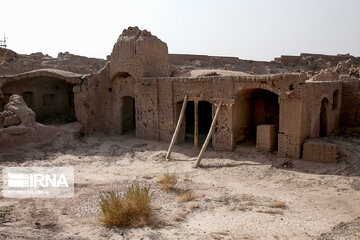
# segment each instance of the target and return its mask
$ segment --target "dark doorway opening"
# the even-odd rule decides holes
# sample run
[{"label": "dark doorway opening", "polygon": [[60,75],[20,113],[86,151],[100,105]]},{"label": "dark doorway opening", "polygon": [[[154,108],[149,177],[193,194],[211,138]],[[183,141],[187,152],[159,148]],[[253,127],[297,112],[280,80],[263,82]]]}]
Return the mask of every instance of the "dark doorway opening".
[{"label": "dark doorway opening", "polygon": [[246,145],[256,145],[256,140],[257,126],[264,124],[275,125],[276,132],[278,132],[279,126],[279,111],[280,107],[279,104],[278,95],[270,91],[262,89],[245,89],[238,92],[235,97],[234,114],[235,114],[234,131],[237,144],[238,143]]},{"label": "dark doorway opening", "polygon": [[28,92],[23,92],[22,95],[23,100],[24,100],[28,107],[32,109],[33,111],[34,109],[34,93],[32,92],[26,91]]},{"label": "dark doorway opening", "polygon": [[123,97],[122,119],[122,123],[123,133],[133,133],[135,134],[136,125],[135,112],[135,100],[134,98],[129,96],[124,96],[126,97]]},{"label": "dark doorway opening", "polygon": [[328,122],[327,119],[327,115],[328,99],[326,98],[325,97],[322,101],[321,105],[320,116],[320,130],[319,135],[320,137],[324,137],[327,136],[327,126]]},{"label": "dark doorway opening", "polygon": [[[209,131],[211,125],[212,119],[212,104],[206,101],[199,101],[198,104],[198,146],[201,146],[204,142]],[[188,142],[194,142],[195,124],[195,104],[193,101],[189,101],[186,108],[185,113],[185,141]]]}]

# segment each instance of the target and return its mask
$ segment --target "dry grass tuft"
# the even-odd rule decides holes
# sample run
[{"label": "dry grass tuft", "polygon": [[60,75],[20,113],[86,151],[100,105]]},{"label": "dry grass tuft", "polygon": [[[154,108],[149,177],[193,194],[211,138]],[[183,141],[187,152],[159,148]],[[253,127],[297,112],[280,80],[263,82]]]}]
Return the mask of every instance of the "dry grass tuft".
[{"label": "dry grass tuft", "polygon": [[238,195],[238,199],[243,200],[253,200],[254,198],[254,196],[253,195],[243,194],[239,196]]},{"label": "dry grass tuft", "polygon": [[224,231],[220,231],[216,233],[220,235],[227,236],[231,234],[229,233],[228,230]]},{"label": "dry grass tuft", "polygon": [[177,201],[178,203],[190,201],[196,198],[195,192],[192,190],[187,190],[177,198]]},{"label": "dry grass tuft", "polygon": [[188,206],[190,210],[192,210],[200,208],[200,204],[198,203],[193,203]]},{"label": "dry grass tuft", "polygon": [[209,235],[213,238],[212,239],[217,240],[221,240],[224,238],[221,236],[219,236],[214,233],[212,233]]},{"label": "dry grass tuft", "polygon": [[185,220],[185,218],[188,213],[189,212],[184,211],[182,212],[180,212],[176,214],[173,218],[175,221],[181,221]]},{"label": "dry grass tuft", "polygon": [[152,219],[150,227],[153,229],[162,228],[160,227],[168,226],[170,225],[168,221],[166,219],[159,217],[153,217],[153,221]]},{"label": "dry grass tuft", "polygon": [[273,215],[277,214],[280,215],[284,215],[284,214],[283,210],[275,209],[268,209],[264,210],[257,210],[257,212],[262,213],[273,214]]},{"label": "dry grass tuft", "polygon": [[149,187],[142,187],[138,184],[129,186],[124,194],[117,193],[113,191],[108,192],[101,195],[99,204],[101,209],[99,219],[99,221],[107,226],[128,227],[126,226],[136,227],[140,227],[149,224],[152,213],[152,210],[150,206],[151,196],[149,192]]},{"label": "dry grass tuft", "polygon": [[145,179],[152,179],[153,177],[149,174],[147,174],[142,177]]},{"label": "dry grass tuft", "polygon": [[246,235],[242,237],[246,240],[256,240],[260,239],[257,237]]},{"label": "dry grass tuft", "polygon": [[286,206],[285,202],[277,201],[270,203],[266,205],[267,207],[274,208],[286,208]]},{"label": "dry grass tuft", "polygon": [[168,191],[174,189],[175,184],[176,186],[177,181],[177,177],[175,173],[171,174],[169,173],[165,173],[161,175],[160,175],[157,182],[160,184],[160,189]]},{"label": "dry grass tuft", "polygon": [[245,211],[249,210],[250,208],[248,206],[240,205],[242,206],[238,206],[237,205],[236,210]]}]

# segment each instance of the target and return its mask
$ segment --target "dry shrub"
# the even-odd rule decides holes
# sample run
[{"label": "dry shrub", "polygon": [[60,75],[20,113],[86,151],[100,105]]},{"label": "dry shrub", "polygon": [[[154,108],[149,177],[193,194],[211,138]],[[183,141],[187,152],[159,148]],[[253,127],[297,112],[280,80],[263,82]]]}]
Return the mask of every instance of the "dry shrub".
[{"label": "dry shrub", "polygon": [[187,190],[177,198],[177,201],[178,203],[190,201],[196,198],[195,192],[192,190]]},{"label": "dry shrub", "polygon": [[177,177],[175,173],[173,174],[167,173],[163,173],[165,174],[160,175],[158,179],[158,183],[160,184],[160,188],[163,190],[170,190],[174,189],[175,184],[176,186],[177,181]]},{"label": "dry shrub", "polygon": [[178,215],[175,215],[173,218],[174,221],[183,221],[184,219],[184,218]]},{"label": "dry shrub", "polygon": [[267,207],[274,208],[286,208],[286,206],[285,202],[277,201],[270,203],[266,205]]},{"label": "dry shrub", "polygon": [[264,210],[259,210],[256,212],[271,214],[275,215],[276,214],[282,215],[284,214],[283,210],[275,209],[268,209]]},{"label": "dry shrub", "polygon": [[213,238],[212,239],[216,240],[220,240],[224,238],[221,236],[216,235],[216,233],[212,233],[209,235]]},{"label": "dry shrub", "polygon": [[188,213],[187,211],[181,211],[183,212],[179,212],[172,218],[176,221],[181,221],[185,220],[185,218]]},{"label": "dry shrub", "polygon": [[165,219],[161,217],[157,217],[153,216],[152,219],[150,226],[153,229],[160,228],[165,226],[169,226],[170,225],[168,221]]},{"label": "dry shrub", "polygon": [[242,206],[237,206],[236,209],[242,211],[246,211],[250,209],[248,206],[240,205]]},{"label": "dry shrub", "polygon": [[192,210],[200,208],[200,204],[198,203],[193,203],[188,206],[190,210]]},{"label": "dry shrub", "polygon": [[239,196],[238,195],[238,199],[243,200],[253,200],[254,198],[254,196],[252,195],[247,194],[243,194]]},{"label": "dry shrub", "polygon": [[99,204],[101,208],[101,212],[100,214],[99,221],[108,226],[126,227],[127,226],[136,227],[140,227],[150,223],[150,219],[152,214],[152,210],[150,204],[152,196],[149,192],[149,187],[142,187],[138,184],[129,186],[124,194],[117,193],[113,191],[108,192],[101,195]]},{"label": "dry shrub", "polygon": [[226,236],[230,235],[230,233],[226,231],[220,231],[216,234],[218,234]]}]

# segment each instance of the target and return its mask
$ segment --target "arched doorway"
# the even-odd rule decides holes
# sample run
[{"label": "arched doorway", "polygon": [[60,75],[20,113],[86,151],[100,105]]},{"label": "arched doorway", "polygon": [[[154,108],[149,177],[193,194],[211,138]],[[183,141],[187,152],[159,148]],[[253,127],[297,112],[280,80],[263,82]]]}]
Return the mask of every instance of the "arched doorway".
[{"label": "arched doorway", "polygon": [[135,108],[135,100],[133,97],[129,96],[124,96],[122,99],[123,104],[122,111],[122,125],[123,133],[127,133],[131,132],[135,134],[136,123]]},{"label": "arched doorway", "polygon": [[321,105],[320,114],[320,128],[319,135],[320,137],[324,137],[327,136],[327,128],[328,122],[327,115],[328,99],[326,98],[325,97],[322,101]]},{"label": "arched doorway", "polygon": [[35,113],[36,121],[45,124],[62,124],[74,121],[76,121],[73,93],[74,84],[68,83],[68,82],[56,77],[40,76],[36,76],[15,81],[5,84],[2,88],[3,93],[8,96],[15,94],[21,95],[27,104]]},{"label": "arched doorway", "polygon": [[274,134],[275,139],[274,139],[277,144],[277,135],[279,127],[279,111],[280,107],[279,104],[278,95],[268,90],[255,88],[253,89],[247,89],[241,90],[235,94],[234,115],[234,133],[235,141],[239,144],[251,145],[255,145],[256,141],[257,126],[265,124],[273,126],[275,128],[276,134]]}]

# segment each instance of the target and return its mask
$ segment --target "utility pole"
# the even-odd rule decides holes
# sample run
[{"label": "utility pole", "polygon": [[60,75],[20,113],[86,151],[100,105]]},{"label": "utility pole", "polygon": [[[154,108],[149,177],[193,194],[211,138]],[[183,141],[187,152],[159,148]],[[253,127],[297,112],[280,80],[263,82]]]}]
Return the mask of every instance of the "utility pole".
[{"label": "utility pole", "polygon": [[4,33],[4,39],[2,40],[0,40],[0,48],[6,48],[7,47],[6,40],[7,39]]}]

